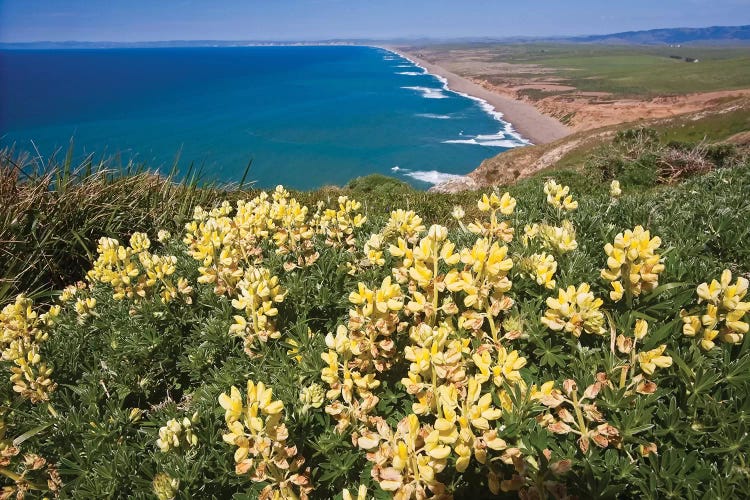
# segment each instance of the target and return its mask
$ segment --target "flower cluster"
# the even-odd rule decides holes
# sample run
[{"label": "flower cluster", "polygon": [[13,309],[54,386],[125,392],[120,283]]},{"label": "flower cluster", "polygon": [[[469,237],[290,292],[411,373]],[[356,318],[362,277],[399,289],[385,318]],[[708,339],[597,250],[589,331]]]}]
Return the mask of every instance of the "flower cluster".
[{"label": "flower cluster", "polygon": [[261,267],[250,267],[245,270],[243,279],[237,283],[237,297],[231,301],[233,307],[244,312],[244,316],[234,315],[234,324],[230,326],[230,333],[237,335],[244,339],[246,353],[254,355],[254,345],[257,340],[264,343],[271,339],[278,339],[281,335],[273,320],[279,312],[275,305],[284,301],[284,292],[281,287],[277,276],[271,276],[268,269]]},{"label": "flower cluster", "polygon": [[468,225],[467,229],[474,234],[483,236],[487,238],[500,240],[506,243],[510,243],[513,239],[514,234],[514,230],[510,222],[506,220],[500,220],[500,216],[510,216],[515,209],[517,202],[508,192],[499,197],[494,191],[491,195],[483,194],[481,199],[477,201],[477,206],[480,211],[489,213],[489,221],[484,221],[476,220]]},{"label": "flower cluster", "polygon": [[215,293],[232,295],[244,272],[242,267],[247,263],[253,263],[260,258],[259,237],[267,236],[267,218],[268,208],[267,195],[264,193],[248,203],[238,201],[237,212],[234,217],[230,219],[231,207],[227,202],[207,213],[198,205],[194,210],[193,220],[185,225],[185,233],[183,241],[188,246],[188,253],[199,262],[199,283],[213,284]]},{"label": "flower cluster", "polygon": [[[516,200],[507,193],[487,193],[476,204],[481,216],[464,227],[462,207],[453,209],[462,229],[454,240],[443,225],[426,226],[414,211],[395,210],[383,228],[363,239],[361,205],[345,196],[339,197],[337,208],[327,209],[322,201],[314,215],[281,187],[232,206],[227,201],[209,211],[197,207],[183,237],[189,256],[198,262],[198,282],[213,290],[222,312],[237,312],[228,332],[240,338],[252,359],[228,368],[258,372],[268,366],[298,367],[299,377],[278,377],[294,401],[294,432],[309,431],[303,426],[329,422],[367,456],[375,483],[396,498],[451,498],[453,486],[483,476],[491,493],[518,492],[521,498],[566,497],[565,486],[558,480],[573,466],[573,455],[587,455],[592,447],[623,449],[629,455],[639,443],[645,455],[658,448],[614,426],[622,422],[610,395],[618,390],[623,401],[657,391],[653,379],[673,362],[666,344],[649,343],[647,322],[639,318],[632,329],[617,335],[616,326],[642,314],[619,315],[625,304],[614,304],[607,353],[587,347],[605,334],[605,317],[610,316],[587,283],[568,286],[572,267],[566,254],[578,248],[574,226],[563,214],[577,206],[566,187],[549,180],[544,187],[548,200],[557,210],[552,222],[527,225],[520,242],[514,242]],[[235,472],[263,485],[259,498],[307,498],[311,491],[310,473],[285,424],[284,405],[265,384],[248,380],[245,395],[236,387],[218,397],[227,427],[222,439],[233,447]],[[152,254],[148,236],[135,232],[126,248],[113,239],[100,239],[99,257],[89,275],[90,289],[111,287],[117,300],[191,303],[191,284],[176,274],[176,258]],[[54,386],[38,351],[58,308],[37,318],[28,300],[21,297],[0,313],[2,358],[13,361],[15,390],[37,402],[48,398]],[[702,333],[706,343],[717,337],[736,344],[747,331],[747,280],[739,278],[733,286],[727,270],[719,282],[698,286],[699,300],[708,302],[706,315],[684,317],[686,335]],[[661,241],[639,227],[621,234],[607,248],[608,268],[600,274],[631,297],[654,288],[664,267],[656,253]],[[348,317],[302,317],[291,298],[310,291],[294,284],[343,261],[359,280],[348,296]],[[196,438],[196,417],[171,419],[159,429],[156,445],[163,453],[175,450],[192,455],[210,444]],[[592,365],[595,382],[582,384],[586,371],[572,366],[577,379],[549,376],[545,366],[565,365],[564,349],[575,345],[584,333],[579,352],[607,368]],[[83,285],[66,288],[60,299],[83,320],[104,315]],[[181,482],[163,473],[155,475],[152,488],[158,498],[176,497]],[[300,336],[283,344],[275,342],[291,324]],[[549,291],[543,316],[539,319],[540,286]],[[409,415],[398,422],[383,410],[395,407]],[[309,380],[309,370],[322,360],[319,382]],[[307,325],[316,329],[339,325],[322,340]],[[545,430],[528,439],[521,434],[538,423]],[[128,419],[135,424],[143,415],[135,408]],[[365,484],[356,493],[358,500],[369,495]],[[538,324],[573,336],[550,334]],[[202,295],[201,306],[213,298]],[[172,237],[160,232],[160,242]],[[344,489],[344,499],[356,495]],[[158,455],[169,461],[178,456]]]},{"label": "flower cluster", "polygon": [[394,334],[405,327],[399,320],[398,312],[403,308],[404,297],[398,284],[391,284],[391,277],[386,277],[379,288],[373,290],[359,282],[358,291],[350,293],[349,301],[357,307],[350,309],[348,327],[340,324],[335,335],[329,333],[325,339],[328,350],[320,355],[326,364],[322,371],[321,379],[330,387],[325,396],[331,402],[324,410],[338,421],[337,428],[341,433],[354,421],[364,422],[379,400],[372,391],[381,384],[375,375],[387,370],[392,366],[397,354]]},{"label": "flower cluster", "polygon": [[564,331],[578,337],[584,332],[591,334],[603,335],[605,331],[604,322],[604,315],[600,308],[603,302],[600,298],[595,298],[587,283],[583,283],[577,288],[571,285],[565,289],[559,289],[557,298],[551,297],[547,298],[546,303],[548,308],[540,321],[554,331]]},{"label": "flower cluster", "polygon": [[383,239],[382,235],[378,233],[375,233],[370,235],[370,236],[363,246],[363,251],[365,256],[362,262],[363,265],[368,266],[376,266],[380,267],[385,264],[385,260],[383,256]]},{"label": "flower cluster", "polygon": [[706,308],[703,315],[690,315],[685,311],[681,312],[683,323],[683,334],[690,337],[700,334],[700,345],[705,350],[709,350],[715,347],[715,339],[732,344],[737,344],[742,342],[749,329],[748,321],[742,321],[750,309],[750,301],[743,301],[748,292],[748,282],[746,278],[740,277],[732,284],[732,273],[728,270],[724,270],[719,281],[713,280],[710,284],[702,283],[697,288],[699,303],[706,302]]},{"label": "flower cluster", "polygon": [[193,430],[193,425],[197,420],[198,416],[196,412],[191,419],[184,417],[180,422],[176,419],[170,419],[165,425],[159,429],[159,437],[156,442],[157,447],[163,452],[167,452],[174,449],[179,449],[183,447],[193,447],[197,445],[198,439]]},{"label": "flower cluster", "polygon": [[417,415],[411,414],[399,421],[395,433],[384,421],[380,421],[376,431],[362,436],[356,441],[360,448],[368,451],[367,458],[374,463],[371,474],[383,490],[393,492],[394,499],[405,500],[413,498],[427,498],[446,499],[451,498],[445,485],[436,476],[446,468],[450,447],[440,444],[439,437],[440,431],[426,426],[421,426]]},{"label": "flower cluster", "polygon": [[315,228],[313,222],[308,216],[308,207],[301,204],[295,199],[291,197],[289,192],[281,186],[277,186],[272,196],[272,202],[269,208],[268,216],[270,219],[268,223],[269,230],[273,230],[272,238],[276,246],[276,253],[288,258],[284,265],[285,270],[290,271],[296,268],[311,266],[319,257],[319,253],[315,248],[314,242]]},{"label": "flower cluster", "polygon": [[160,473],[155,475],[152,484],[153,490],[158,500],[172,500],[176,495],[178,491],[180,482],[178,479],[174,478],[165,473]]},{"label": "flower cluster", "polygon": [[601,271],[601,277],[609,281],[613,289],[610,293],[610,298],[617,303],[624,296],[629,299],[653,290],[658,286],[658,275],[666,268],[660,261],[660,255],[655,252],[661,244],[661,239],[657,236],[651,237],[649,231],[640,226],[636,226],[633,230],[627,230],[623,233],[617,234],[613,244],[607,243],[604,248],[607,255],[607,268]]},{"label": "flower cluster", "polygon": [[297,453],[296,446],[287,444],[288,432],[283,420],[284,403],[273,399],[272,389],[248,379],[245,402],[238,388],[231,386],[230,395],[222,393],[219,398],[219,403],[225,411],[225,419],[229,432],[222,435],[224,442],[237,447],[234,456],[236,467],[236,473],[240,475],[249,474],[252,481],[269,483],[261,492],[259,498],[263,499],[280,498],[294,498],[307,499],[312,488],[309,479],[309,470],[301,470],[305,460],[303,456]]},{"label": "flower cluster", "polygon": [[96,298],[92,297],[84,297],[82,296],[75,300],[74,309],[77,315],[79,324],[83,324],[90,317],[96,315],[95,309],[97,302]]},{"label": "flower cluster", "polygon": [[160,296],[163,302],[167,303],[181,296],[190,304],[192,289],[184,278],[174,279],[177,258],[172,255],[161,256],[150,252],[151,243],[146,234],[135,232],[130,239],[129,246],[123,246],[116,239],[104,237],[99,240],[97,248],[98,257],[87,276],[90,281],[107,284],[112,287],[114,300],[128,299],[137,302],[151,294]]},{"label": "flower cluster", "polygon": [[15,392],[35,403],[48,400],[50,395],[56,389],[56,385],[50,378],[53,369],[45,363],[40,354],[41,345],[48,339],[49,331],[60,311],[60,306],[54,306],[46,313],[40,315],[34,311],[32,301],[23,295],[19,295],[14,302],[4,307],[0,313],[0,349],[2,353],[2,360],[10,362],[11,380]]},{"label": "flower cluster", "polygon": [[538,239],[540,246],[558,255],[562,255],[576,250],[578,246],[575,229],[572,223],[567,220],[563,220],[560,226],[555,226],[547,224],[534,224],[525,226],[524,230],[523,241],[524,245],[528,247],[533,241]]},{"label": "flower cluster", "polygon": [[350,199],[346,196],[340,196],[338,199],[338,210],[330,209],[325,210],[320,216],[318,220],[318,231],[326,236],[326,244],[336,248],[345,248],[352,252],[356,249],[356,243],[354,235],[355,230],[359,228],[365,223],[367,218],[357,211],[361,209],[361,203]]},{"label": "flower cluster", "polygon": [[463,292],[463,305],[467,308],[462,314],[459,320],[459,326],[471,331],[476,335],[480,335],[485,318],[488,320],[493,341],[498,342],[498,330],[495,319],[501,312],[509,310],[515,302],[507,295],[513,285],[507,275],[514,263],[508,256],[508,246],[500,246],[497,241],[491,242],[486,238],[478,238],[471,248],[461,249],[460,259],[464,269],[454,269],[448,272],[444,279],[445,287],[452,292]]},{"label": "flower cluster", "polygon": [[15,446],[8,446],[0,454],[0,472],[4,477],[3,485],[0,491],[0,498],[5,499],[15,498],[23,500],[30,490],[46,490],[55,498],[59,498],[63,484],[56,466],[48,461],[44,457],[34,453],[27,453],[20,456],[21,450]]},{"label": "flower cluster", "polygon": [[311,408],[320,408],[325,401],[325,391],[321,385],[314,383],[304,388],[300,391],[299,399],[302,404],[301,413],[306,413]]},{"label": "flower cluster", "polygon": [[547,198],[547,203],[553,207],[558,209],[562,209],[566,211],[572,211],[578,208],[578,202],[573,200],[571,195],[569,193],[571,188],[558,184],[554,179],[550,179],[545,182],[543,190]]},{"label": "flower cluster", "polygon": [[413,211],[409,210],[398,209],[391,212],[389,220],[382,231],[383,239],[389,242],[394,241],[399,237],[410,243],[415,243],[419,238],[421,234],[425,231],[425,227],[422,223],[422,218]]},{"label": "flower cluster", "polygon": [[553,278],[557,270],[557,262],[553,255],[543,252],[533,254],[530,256],[522,259],[520,263],[520,268],[536,281],[536,283],[543,286],[548,289],[554,289],[557,281]]},{"label": "flower cluster", "polygon": [[620,183],[618,180],[612,180],[611,182],[609,191],[610,197],[615,199],[619,198],[622,194]]}]

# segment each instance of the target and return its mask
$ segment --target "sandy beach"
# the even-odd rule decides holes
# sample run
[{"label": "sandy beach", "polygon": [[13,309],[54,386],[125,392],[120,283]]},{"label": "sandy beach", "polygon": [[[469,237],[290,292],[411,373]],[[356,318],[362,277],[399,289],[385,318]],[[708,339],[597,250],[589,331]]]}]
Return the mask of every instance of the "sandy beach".
[{"label": "sandy beach", "polygon": [[542,113],[532,104],[514,99],[491,91],[440,66],[428,62],[422,59],[415,54],[393,47],[383,47],[413,61],[423,67],[430,73],[445,78],[451,90],[467,94],[484,100],[494,107],[496,111],[503,114],[503,119],[511,123],[513,127],[521,136],[535,144],[543,144],[552,142],[570,134],[571,130],[559,121]]}]

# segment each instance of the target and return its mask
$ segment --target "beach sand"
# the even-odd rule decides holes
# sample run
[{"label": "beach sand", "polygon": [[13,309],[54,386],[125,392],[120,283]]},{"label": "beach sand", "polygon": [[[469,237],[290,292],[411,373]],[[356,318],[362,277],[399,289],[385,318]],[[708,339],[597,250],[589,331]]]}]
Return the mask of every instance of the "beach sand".
[{"label": "beach sand", "polygon": [[513,128],[523,137],[535,144],[543,144],[552,142],[568,135],[572,132],[569,128],[557,120],[542,113],[532,104],[517,100],[491,91],[440,66],[428,62],[411,53],[392,47],[383,47],[389,50],[411,60],[426,69],[429,73],[440,76],[446,79],[450,89],[476,97],[486,101],[502,114],[504,120],[512,124]]}]

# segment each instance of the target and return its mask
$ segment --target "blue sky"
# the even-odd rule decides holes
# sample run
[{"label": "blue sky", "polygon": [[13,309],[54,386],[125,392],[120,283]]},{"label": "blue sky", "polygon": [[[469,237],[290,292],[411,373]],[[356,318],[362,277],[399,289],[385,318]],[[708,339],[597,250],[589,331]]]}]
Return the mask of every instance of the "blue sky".
[{"label": "blue sky", "polygon": [[338,38],[446,37],[595,34],[665,27],[697,26],[750,24],[750,0],[461,0],[114,0],[0,0],[0,42],[33,41],[140,41],[189,39],[242,40],[308,40]]}]

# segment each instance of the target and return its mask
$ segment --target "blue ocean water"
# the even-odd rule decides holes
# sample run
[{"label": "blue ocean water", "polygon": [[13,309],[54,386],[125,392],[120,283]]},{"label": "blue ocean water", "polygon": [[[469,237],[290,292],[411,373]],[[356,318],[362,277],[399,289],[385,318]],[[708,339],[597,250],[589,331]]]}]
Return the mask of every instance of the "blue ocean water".
[{"label": "blue ocean water", "polygon": [[302,190],[331,184],[340,185],[355,177],[376,172],[398,177],[420,188],[475,169],[482,160],[524,142],[486,103],[446,90],[444,82],[396,54],[379,48],[344,46],[306,47],[247,47],[0,51],[0,134],[2,145],[16,144],[16,149],[37,150],[44,156],[66,149],[72,137],[77,156],[96,153],[97,157],[119,154],[124,161],[131,159],[157,169],[168,170],[179,152],[182,170],[191,163],[201,167],[205,177],[228,182],[239,181],[249,161],[253,162],[248,178],[265,188],[279,183]]}]

